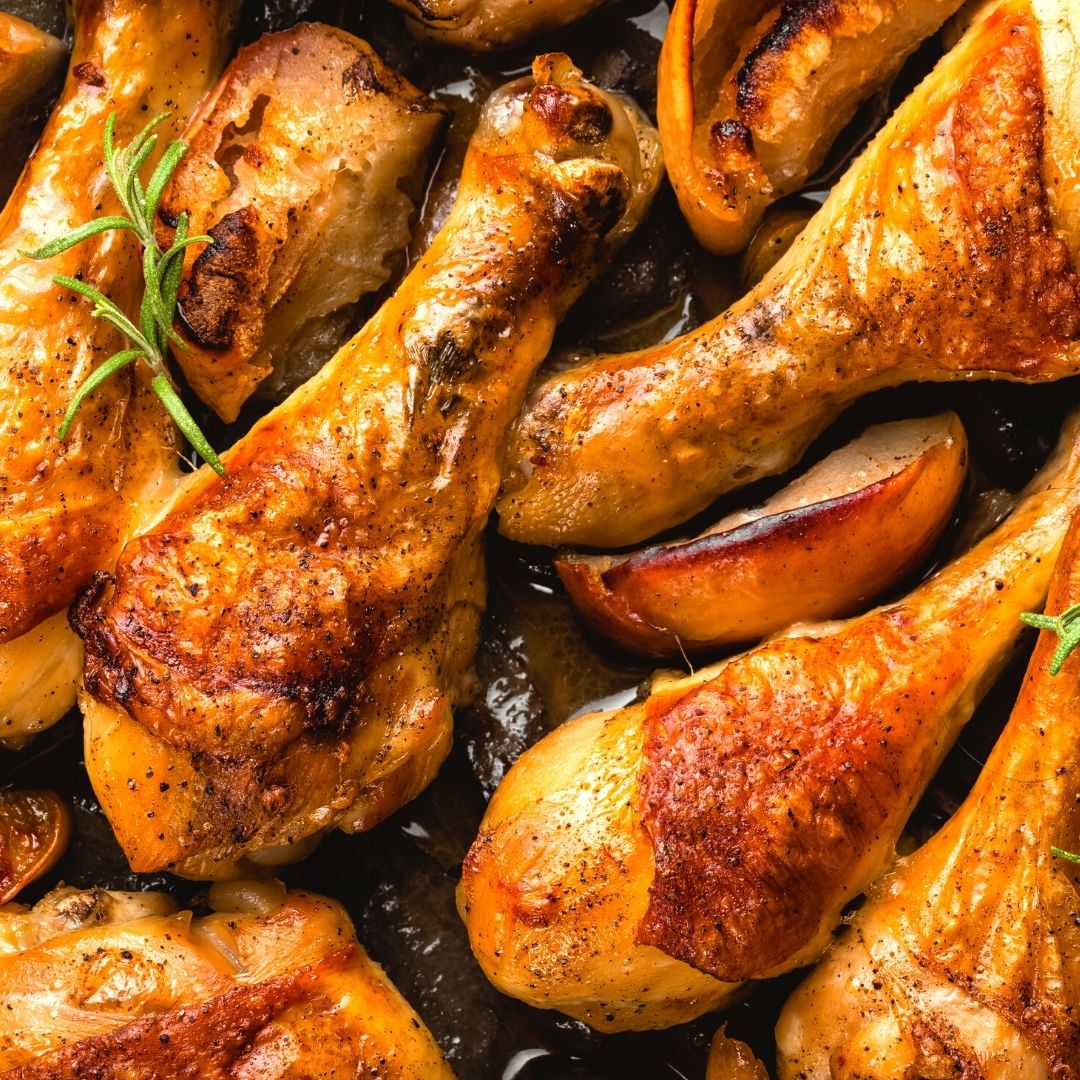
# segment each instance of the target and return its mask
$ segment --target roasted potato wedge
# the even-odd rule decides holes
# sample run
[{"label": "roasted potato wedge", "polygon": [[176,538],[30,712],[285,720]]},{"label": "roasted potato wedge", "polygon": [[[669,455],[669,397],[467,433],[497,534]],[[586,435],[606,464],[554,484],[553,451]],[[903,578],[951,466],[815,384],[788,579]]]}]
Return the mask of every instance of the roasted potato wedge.
[{"label": "roasted potato wedge", "polygon": [[[190,346],[176,357],[194,391],[227,421],[235,419],[242,404],[273,371],[272,390],[278,397],[310,377],[342,342],[334,336],[335,318],[359,298],[384,286],[410,238],[410,219],[423,192],[428,153],[445,120],[446,110],[387,67],[366,43],[341,30],[317,24],[302,24],[242,49],[184,135],[191,148],[173,178],[159,213],[164,222],[174,224],[183,211],[190,216],[190,232],[214,237],[211,247],[189,250],[180,289],[180,332]],[[172,241],[168,224],[160,228],[162,244]]]},{"label": "roasted potato wedge", "polygon": [[70,838],[71,820],[67,804],[55,794],[45,791],[7,789],[0,791],[0,903],[6,903],[15,897],[25,886],[51,869],[62,855]]},{"label": "roasted potato wedge", "polygon": [[541,33],[569,24],[612,0],[391,0],[408,14],[410,27],[417,36],[435,42],[478,52],[494,51],[511,47]]},{"label": "roasted potato wedge", "polygon": [[633,651],[663,655],[758,639],[800,620],[833,618],[849,614],[902,579],[921,563],[947,524],[966,477],[967,440],[956,414],[947,413],[931,418],[878,425],[829,456],[757,508],[728,515],[693,540],[649,547],[631,555],[609,556],[570,554],[556,557],[555,566],[576,608],[595,629]]},{"label": "roasted potato wedge", "polygon": [[658,72],[658,117],[670,175],[685,216],[701,243],[716,253],[732,253],[744,249],[771,201],[797,190],[824,160],[826,153],[863,98],[889,83],[916,47],[960,7],[962,0],[833,0],[827,3],[785,3],[775,0],[677,0],[668,26]]}]

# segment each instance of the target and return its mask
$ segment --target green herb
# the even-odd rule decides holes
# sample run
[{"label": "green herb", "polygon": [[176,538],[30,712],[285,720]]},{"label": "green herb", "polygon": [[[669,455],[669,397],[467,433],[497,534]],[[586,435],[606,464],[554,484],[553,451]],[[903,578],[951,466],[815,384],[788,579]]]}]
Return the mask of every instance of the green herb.
[{"label": "green herb", "polygon": [[1080,604],[1075,604],[1058,616],[1051,616],[1044,614],[1024,613],[1020,615],[1021,621],[1030,626],[1055,633],[1060,639],[1050,663],[1049,672],[1051,676],[1057,675],[1068,658],[1080,642]]},{"label": "green herb", "polygon": [[1080,855],[1075,854],[1056,847],[1051,847],[1051,852],[1056,856],[1075,863],[1080,863]]},{"label": "green herb", "polygon": [[157,115],[126,148],[117,149],[114,135],[117,116],[114,112],[105,123],[104,158],[109,179],[126,216],[102,216],[25,255],[36,260],[49,259],[92,237],[111,230],[133,231],[143,245],[144,292],[137,326],[119,307],[97,290],[78,279],[61,275],[54,277],[55,284],[79,294],[94,304],[93,316],[111,324],[127,338],[130,346],[112,356],[97,367],[78,389],[68,407],[58,432],[61,440],[66,439],[78,409],[94,390],[117,371],[138,360],[144,361],[152,371],[151,386],[189,442],[219,475],[224,475],[224,466],[175,390],[165,361],[170,343],[186,349],[185,343],[173,330],[185,249],[194,244],[213,243],[211,236],[187,236],[188,214],[179,215],[173,245],[163,252],[157,242],[153,226],[160,199],[169,180],[188,148],[181,140],[170,142],[144,188],[140,175],[160,137],[153,132],[170,114]]}]

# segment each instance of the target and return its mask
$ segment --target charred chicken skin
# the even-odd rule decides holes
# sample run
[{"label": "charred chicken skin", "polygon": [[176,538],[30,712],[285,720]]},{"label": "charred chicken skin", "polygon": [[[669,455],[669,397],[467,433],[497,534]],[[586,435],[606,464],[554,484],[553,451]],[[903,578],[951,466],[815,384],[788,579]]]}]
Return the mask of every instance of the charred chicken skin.
[{"label": "charred chicken skin", "polygon": [[499,511],[502,532],[516,541],[617,548],[647,538],[700,511],[722,493],[792,466],[819,432],[851,402],[868,391],[913,380],[962,380],[997,377],[1031,381],[1053,380],[1080,371],[1080,286],[1071,255],[1080,249],[1080,175],[1072,164],[1080,141],[1079,4],[1074,0],[1009,0],[978,23],[903,105],[834,189],[825,205],[783,258],[753,291],[716,319],[689,335],[643,352],[599,358],[538,383],[512,436]]},{"label": "charred chicken skin", "polygon": [[57,438],[61,418],[74,393],[92,370],[121,346],[121,338],[81,298],[50,283],[54,273],[82,278],[128,309],[138,301],[139,252],[129,233],[106,233],[46,262],[31,262],[24,253],[103,212],[114,212],[101,152],[102,132],[108,114],[118,112],[118,139],[128,139],[157,111],[174,113],[161,131],[174,137],[225,64],[240,0],[153,3],[148,0],[81,0],[76,6],[75,43],[66,87],[0,221],[0,563],[0,738],[19,738],[56,720],[74,703],[80,648],[66,627],[64,609],[95,572],[111,566],[123,542],[154,514],[179,473],[173,424],[133,368],[101,387],[88,401],[65,442]]},{"label": "charred chicken skin", "polygon": [[889,84],[910,54],[962,5],[957,0],[677,0],[668,24],[658,74],[658,116],[668,169],[682,209],[698,239],[714,253],[736,253],[747,246],[768,205],[799,188],[824,161],[826,153],[862,99]]},{"label": "charred chicken skin", "polygon": [[449,748],[452,707],[466,695],[484,595],[482,536],[496,492],[506,429],[521,406],[529,379],[548,349],[556,321],[643,212],[658,183],[658,144],[635,110],[584,82],[565,57],[551,54],[489,101],[466,161],[458,201],[445,227],[395,295],[326,368],[262,420],[226,456],[227,477],[201,471],[155,528],[124,548],[111,590],[104,579],[73,610],[73,621],[86,643],[86,749],[91,781],[135,870],[167,868],[200,878],[236,875],[238,860],[269,848],[300,854],[299,843],[334,827],[368,829],[428,784]]},{"label": "charred chicken skin", "polygon": [[158,1080],[165,1077],[216,1080],[358,1080],[454,1080],[430,1033],[377,965],[364,954],[345,911],[331,900],[285,889],[275,882],[249,882],[211,889],[212,913],[201,917],[178,911],[167,894],[130,894],[59,888],[32,908],[11,904],[0,911],[0,1075],[5,1080],[59,1080],[84,1076],[96,1080]]},{"label": "charred chicken skin", "polygon": [[590,714],[568,722],[521,756],[498,788],[463,868],[459,902],[478,961],[497,988],[539,1007],[556,1008],[605,1031],[662,1027],[685,1021],[731,1000],[743,980],[770,977],[812,961],[823,952],[846,904],[888,868],[909,813],[984,692],[1013,652],[1022,629],[1018,615],[1043,603],[1053,560],[1080,499],[1080,419],[1070,419],[1059,450],[1003,525],[904,599],[847,622],[806,625],[689,677],[656,679],[648,698],[619,711]]},{"label": "charred chicken skin", "polygon": [[[184,133],[190,148],[166,192],[159,216],[172,223],[187,211],[192,233],[213,236],[213,246],[189,250],[180,289],[181,331],[189,347],[176,357],[193,389],[226,420],[234,421],[241,405],[273,370],[278,386],[297,379],[293,369],[315,373],[320,333],[341,309],[384,285],[409,240],[409,219],[422,192],[428,150],[443,125],[446,111],[385,65],[367,44],[337,28],[303,23],[287,32],[266,36],[242,50]],[[161,227],[162,246],[172,241],[172,230]]]},{"label": "charred chicken skin", "polygon": [[612,0],[391,0],[408,14],[410,26],[418,36],[442,44],[483,52],[508,48],[541,33],[569,24]]},{"label": "charred chicken skin", "polygon": [[[1055,677],[1048,670],[1057,639],[1045,633],[1037,646],[1012,717],[967,800],[940,832],[878,884],[832,951],[789,1000],[777,1027],[780,1075],[788,1080],[853,1080],[857,1078],[978,1077],[987,1080],[1073,1080],[1080,1075],[1080,928],[1080,870],[1051,851],[1054,846],[1075,851],[1080,830],[1080,757],[1074,724],[1080,699],[1080,657],[1074,655]],[[1047,610],[1059,613],[1080,600],[1080,518],[1076,518],[1059,561]]]}]

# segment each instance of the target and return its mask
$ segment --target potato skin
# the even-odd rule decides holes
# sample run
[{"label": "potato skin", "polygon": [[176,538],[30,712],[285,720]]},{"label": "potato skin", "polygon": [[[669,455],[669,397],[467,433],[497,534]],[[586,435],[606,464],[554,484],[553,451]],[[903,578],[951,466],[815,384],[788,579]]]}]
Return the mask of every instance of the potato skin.
[{"label": "potato skin", "polygon": [[949,435],[898,472],[844,495],[763,517],[729,531],[708,533],[688,542],[649,548],[622,559],[571,555],[556,558],[555,566],[577,610],[594,628],[630,650],[663,656],[759,639],[797,622],[846,616],[897,583],[921,563],[946,526],[966,478],[966,438],[958,419],[953,415]]}]

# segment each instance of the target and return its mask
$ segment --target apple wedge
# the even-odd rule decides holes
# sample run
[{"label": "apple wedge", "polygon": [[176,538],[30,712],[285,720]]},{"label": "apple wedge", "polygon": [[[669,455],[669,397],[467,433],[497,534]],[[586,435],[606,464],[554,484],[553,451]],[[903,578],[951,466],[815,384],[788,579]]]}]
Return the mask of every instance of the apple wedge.
[{"label": "apple wedge", "polygon": [[759,639],[798,621],[834,618],[852,613],[901,580],[925,558],[949,520],[967,473],[967,440],[959,418],[950,411],[933,417],[877,425],[820,462],[758,507],[727,515],[694,539],[651,546],[626,555],[561,554],[554,564],[576,609],[594,629],[632,651],[663,656]]}]

